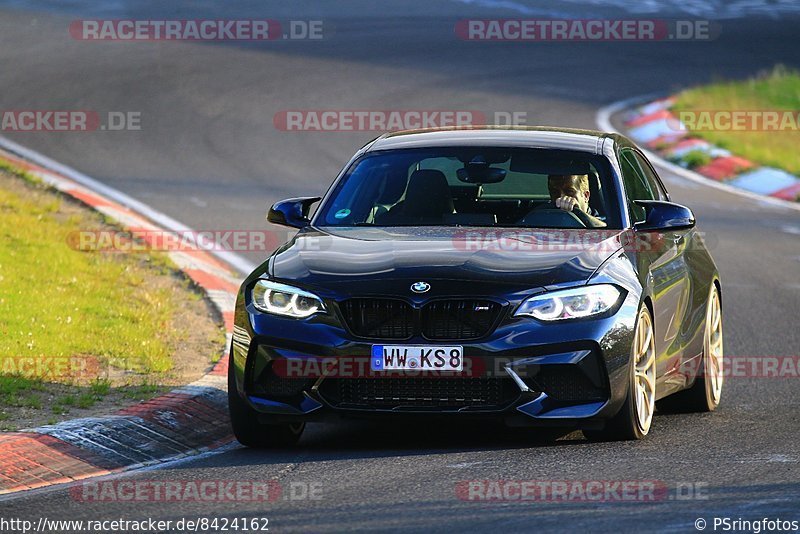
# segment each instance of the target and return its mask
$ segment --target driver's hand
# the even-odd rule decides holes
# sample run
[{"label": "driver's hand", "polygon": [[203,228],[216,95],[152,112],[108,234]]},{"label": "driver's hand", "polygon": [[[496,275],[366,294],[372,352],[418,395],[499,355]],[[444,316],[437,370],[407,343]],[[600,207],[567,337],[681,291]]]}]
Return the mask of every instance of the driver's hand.
[{"label": "driver's hand", "polygon": [[570,212],[575,208],[580,209],[577,199],[573,197],[564,195],[558,198],[554,201],[557,208],[561,209],[565,211]]}]

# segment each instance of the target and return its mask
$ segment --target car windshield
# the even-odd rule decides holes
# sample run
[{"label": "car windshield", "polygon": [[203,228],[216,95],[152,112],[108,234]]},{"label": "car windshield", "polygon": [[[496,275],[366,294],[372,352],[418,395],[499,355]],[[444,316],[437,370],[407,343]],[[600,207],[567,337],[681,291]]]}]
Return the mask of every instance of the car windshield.
[{"label": "car windshield", "polygon": [[[354,162],[315,216],[315,226],[462,226],[555,228],[620,227],[619,207],[608,161],[604,157],[581,152],[540,149],[483,147],[458,147],[372,151]],[[564,205],[564,196],[572,198]]]}]

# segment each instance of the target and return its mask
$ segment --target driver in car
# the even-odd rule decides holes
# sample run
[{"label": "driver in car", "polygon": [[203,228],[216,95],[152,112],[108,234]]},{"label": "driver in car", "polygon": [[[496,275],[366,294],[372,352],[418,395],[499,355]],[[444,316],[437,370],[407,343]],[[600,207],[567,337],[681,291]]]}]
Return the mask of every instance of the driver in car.
[{"label": "driver in car", "polygon": [[558,208],[572,213],[580,219],[587,228],[594,228],[605,227],[606,223],[599,219],[600,214],[589,206],[590,193],[588,175],[548,175],[548,188],[552,203]]}]

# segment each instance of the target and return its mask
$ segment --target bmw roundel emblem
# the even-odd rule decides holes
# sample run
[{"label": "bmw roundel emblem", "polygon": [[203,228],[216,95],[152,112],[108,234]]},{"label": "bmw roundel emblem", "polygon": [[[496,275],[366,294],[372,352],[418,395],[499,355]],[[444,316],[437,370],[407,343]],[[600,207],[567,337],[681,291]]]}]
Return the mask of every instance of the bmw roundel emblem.
[{"label": "bmw roundel emblem", "polygon": [[427,292],[430,288],[432,286],[426,282],[421,281],[415,283],[411,285],[411,290],[416,293],[423,293]]}]

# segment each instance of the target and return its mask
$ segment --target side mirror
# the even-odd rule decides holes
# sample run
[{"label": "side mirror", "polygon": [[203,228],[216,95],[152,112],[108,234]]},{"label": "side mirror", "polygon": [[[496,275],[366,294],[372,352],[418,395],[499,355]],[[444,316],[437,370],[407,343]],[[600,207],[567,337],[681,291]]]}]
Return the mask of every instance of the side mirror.
[{"label": "side mirror", "polygon": [[646,219],[644,222],[636,223],[635,228],[642,231],[657,231],[674,230],[691,228],[695,226],[695,217],[692,211],[687,207],[674,203],[665,201],[645,200],[634,200],[635,204],[645,209]]},{"label": "side mirror", "polygon": [[274,204],[269,210],[267,217],[268,221],[275,224],[297,228],[303,228],[309,224],[308,213],[312,204],[321,200],[321,197],[299,197],[280,201]]}]

